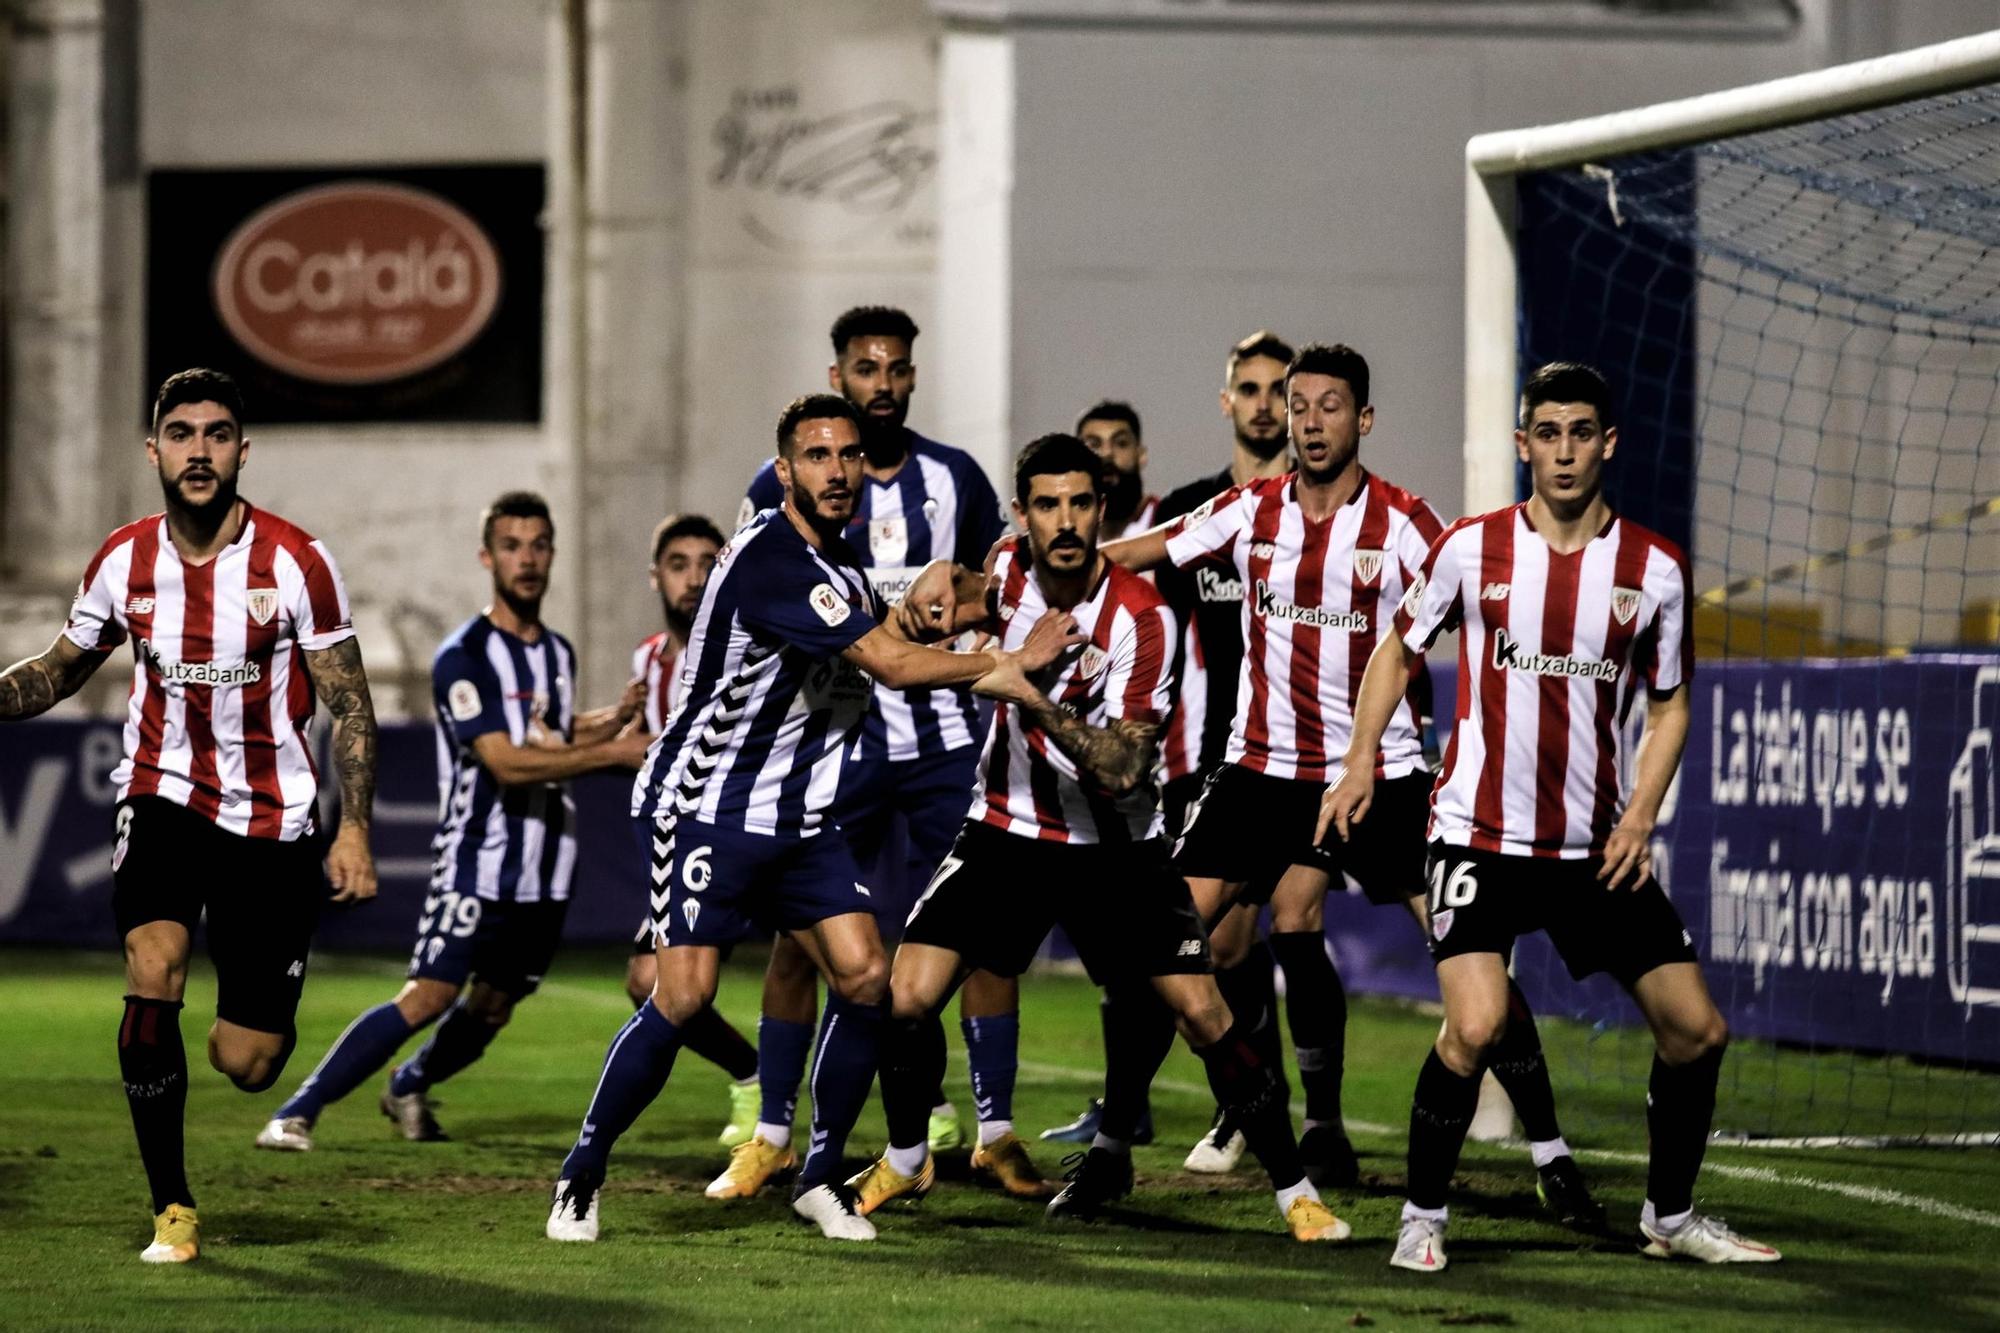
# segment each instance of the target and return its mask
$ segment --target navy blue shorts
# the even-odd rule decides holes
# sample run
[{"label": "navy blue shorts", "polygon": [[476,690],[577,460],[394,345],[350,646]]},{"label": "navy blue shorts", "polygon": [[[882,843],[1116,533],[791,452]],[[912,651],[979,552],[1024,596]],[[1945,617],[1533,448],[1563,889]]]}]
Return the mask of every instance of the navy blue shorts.
[{"label": "navy blue shorts", "polygon": [[976,743],[943,753],[898,761],[878,757],[846,759],[834,811],[873,900],[883,938],[898,939],[912,908],[966,821],[982,747]]},{"label": "navy blue shorts", "polygon": [[517,1001],[536,991],[560,944],[569,901],[492,901],[435,887],[428,892],[419,919],[417,937],[407,974],[411,979],[433,979],[461,986],[473,977]]},{"label": "navy blue shorts", "polygon": [[691,945],[724,948],[754,929],[797,932],[833,916],[877,910],[844,837],[837,827],[803,839],[780,838],[683,819],[660,828],[653,840],[651,884],[653,929],[667,948]]}]

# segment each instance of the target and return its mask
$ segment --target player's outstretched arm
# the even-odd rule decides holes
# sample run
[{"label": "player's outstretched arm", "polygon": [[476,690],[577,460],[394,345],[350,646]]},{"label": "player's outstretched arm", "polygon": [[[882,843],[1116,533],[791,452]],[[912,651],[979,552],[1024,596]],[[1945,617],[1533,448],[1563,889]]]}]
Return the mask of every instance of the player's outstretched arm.
[{"label": "player's outstretched arm", "polygon": [[376,895],[376,871],[368,843],[373,807],[377,745],[377,726],[358,639],[350,637],[322,649],[305,651],[308,672],[319,698],[333,719],[332,750],[342,796],[342,816],[339,830],[327,856],[327,874],[335,890],[334,901],[341,903],[365,900]]},{"label": "player's outstretched arm", "polygon": [[1164,523],[1140,533],[1127,536],[1102,544],[1100,550],[1105,557],[1127,570],[1144,573],[1169,563],[1167,544],[1167,530],[1176,519]]},{"label": "player's outstretched arm", "polygon": [[1343,769],[1323,797],[1314,841],[1322,840],[1330,826],[1346,841],[1352,825],[1363,820],[1372,801],[1375,764],[1383,735],[1404,693],[1416,655],[1399,634],[1386,635],[1368,659],[1355,707],[1351,741],[1343,761]]},{"label": "player's outstretched arm", "polygon": [[873,678],[893,688],[903,689],[972,684],[993,697],[1001,697],[985,687],[989,679],[1004,673],[1023,677],[1048,665],[1070,647],[1085,642],[1069,612],[1046,611],[1019,648],[1012,650],[987,649],[974,652],[954,652],[909,642],[878,624],[843,651],[842,656]]},{"label": "player's outstretched arm", "polygon": [[622,731],[643,711],[647,688],[644,678],[635,678],[626,685],[618,703],[577,714],[573,724],[573,744],[580,746],[592,745],[612,739]]},{"label": "player's outstretched arm", "polygon": [[1651,840],[1661,806],[1681,759],[1690,727],[1689,691],[1683,686],[1666,695],[1649,697],[1646,722],[1636,756],[1634,788],[1624,812],[1606,842],[1604,860],[1597,876],[1610,889],[1639,887],[1650,872]]},{"label": "player's outstretched arm", "polygon": [[80,647],[65,634],[59,634],[44,654],[15,663],[0,674],[0,721],[24,720],[40,715],[75,693],[109,656],[108,650],[87,650]]},{"label": "player's outstretched arm", "polygon": [[622,768],[636,770],[642,766],[652,738],[639,728],[632,728],[592,744],[515,745],[505,732],[491,731],[477,737],[470,743],[478,760],[501,786],[528,786],[562,781],[600,769]]}]

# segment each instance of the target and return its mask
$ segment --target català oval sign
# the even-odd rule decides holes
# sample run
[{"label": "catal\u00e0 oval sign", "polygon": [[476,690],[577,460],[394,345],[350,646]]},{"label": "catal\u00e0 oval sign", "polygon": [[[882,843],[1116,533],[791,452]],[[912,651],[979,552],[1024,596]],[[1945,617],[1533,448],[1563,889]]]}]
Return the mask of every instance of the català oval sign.
[{"label": "catal\u00e0 oval sign", "polygon": [[228,238],[215,265],[213,289],[220,320],[246,351],[277,370],[308,380],[332,384],[372,384],[403,378],[438,365],[465,347],[488,326],[498,300],[502,278],[495,247],[476,222],[456,206],[428,191],[381,182],[351,181],[318,186],[285,196],[252,215]]}]

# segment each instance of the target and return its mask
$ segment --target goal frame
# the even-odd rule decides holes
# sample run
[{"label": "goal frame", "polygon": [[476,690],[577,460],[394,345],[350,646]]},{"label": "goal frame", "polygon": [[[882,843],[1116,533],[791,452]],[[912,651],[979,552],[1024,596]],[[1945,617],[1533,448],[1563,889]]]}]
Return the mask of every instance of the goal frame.
[{"label": "goal frame", "polygon": [[1703,95],[1567,122],[1476,135],[1466,143],[1463,496],[1464,513],[1486,513],[1516,501],[1514,455],[1500,444],[1516,412],[1519,378],[1517,328],[1516,176],[1525,173],[1791,125],[2000,80],[2000,30],[1907,51]]}]

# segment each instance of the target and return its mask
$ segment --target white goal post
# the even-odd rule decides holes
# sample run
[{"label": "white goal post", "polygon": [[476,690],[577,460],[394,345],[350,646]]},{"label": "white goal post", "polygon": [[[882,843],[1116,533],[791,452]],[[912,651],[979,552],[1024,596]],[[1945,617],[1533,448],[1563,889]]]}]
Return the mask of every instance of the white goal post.
[{"label": "white goal post", "polygon": [[1515,501],[1515,467],[1504,436],[1515,413],[1518,388],[1515,178],[1518,174],[1787,125],[2000,80],[2000,30],[1873,59],[1676,101],[1559,124],[1482,134],[1469,139],[1466,150],[1464,441],[1464,513],[1481,513]]}]

